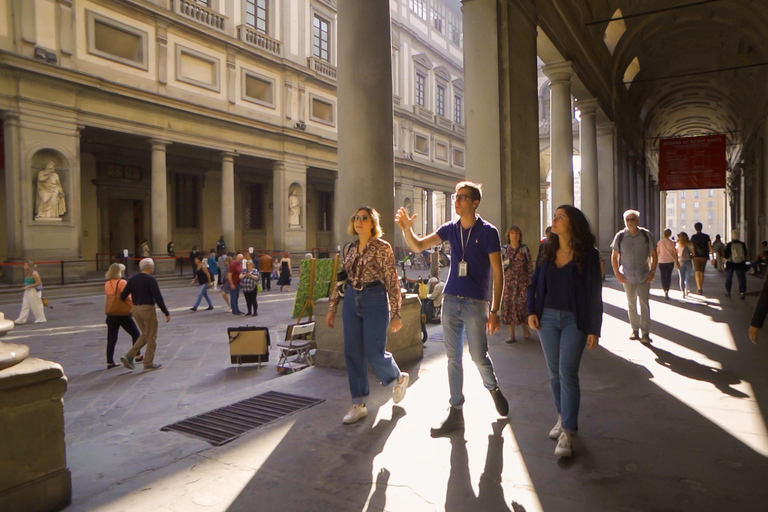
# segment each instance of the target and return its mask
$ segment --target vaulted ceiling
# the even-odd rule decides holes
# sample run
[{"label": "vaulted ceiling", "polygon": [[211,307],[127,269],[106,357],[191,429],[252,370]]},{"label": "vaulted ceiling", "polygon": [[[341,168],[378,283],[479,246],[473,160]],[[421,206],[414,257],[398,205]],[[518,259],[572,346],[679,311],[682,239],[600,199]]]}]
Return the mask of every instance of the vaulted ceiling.
[{"label": "vaulted ceiling", "polygon": [[729,159],[735,163],[744,144],[749,142],[766,118],[768,97],[768,0],[539,0],[537,4],[541,29],[565,60],[571,60],[584,88],[599,101],[606,114],[618,124],[628,142],[638,151],[655,149],[658,138],[716,133],[727,133],[729,142]]}]

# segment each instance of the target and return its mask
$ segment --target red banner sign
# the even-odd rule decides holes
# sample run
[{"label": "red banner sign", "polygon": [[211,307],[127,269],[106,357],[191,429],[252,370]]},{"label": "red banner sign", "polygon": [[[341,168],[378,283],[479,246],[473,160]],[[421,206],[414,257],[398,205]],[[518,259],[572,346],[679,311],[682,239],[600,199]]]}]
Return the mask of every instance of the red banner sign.
[{"label": "red banner sign", "polygon": [[659,190],[711,189],[716,188],[724,188],[726,184],[726,138],[723,134],[697,137],[661,139],[659,149]]}]

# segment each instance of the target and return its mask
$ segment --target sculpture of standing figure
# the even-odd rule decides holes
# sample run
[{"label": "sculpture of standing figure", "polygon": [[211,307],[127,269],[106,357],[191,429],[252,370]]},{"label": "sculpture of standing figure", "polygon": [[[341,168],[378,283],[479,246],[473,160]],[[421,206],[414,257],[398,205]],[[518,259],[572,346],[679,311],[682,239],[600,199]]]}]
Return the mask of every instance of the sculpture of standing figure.
[{"label": "sculpture of standing figure", "polygon": [[53,161],[48,161],[44,170],[40,171],[37,176],[37,190],[36,219],[53,219],[60,220],[59,218],[66,213],[65,194],[59,175],[55,172],[55,165]]},{"label": "sculpture of standing figure", "polygon": [[299,197],[297,196],[295,191],[292,191],[289,195],[289,227],[296,227],[300,226],[300,217],[301,209]]}]

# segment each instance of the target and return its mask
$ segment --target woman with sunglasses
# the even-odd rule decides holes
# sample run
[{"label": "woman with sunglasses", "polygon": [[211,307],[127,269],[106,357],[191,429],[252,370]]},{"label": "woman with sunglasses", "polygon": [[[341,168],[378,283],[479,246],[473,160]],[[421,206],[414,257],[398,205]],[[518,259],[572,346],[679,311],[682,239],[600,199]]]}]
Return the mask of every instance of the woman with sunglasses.
[{"label": "woman with sunglasses", "polygon": [[602,299],[602,283],[599,252],[595,247],[595,237],[584,214],[578,209],[568,204],[557,208],[553,219],[551,234],[544,246],[540,265],[536,269],[528,287],[527,296],[528,323],[531,328],[538,331],[548,370],[550,384],[558,415],[556,424],[549,433],[549,437],[558,441],[554,454],[568,458],[572,453],[572,436],[576,433],[580,400],[580,392],[578,370],[585,346],[588,350],[597,347],[601,329],[603,308]]},{"label": "woman with sunglasses", "polygon": [[335,316],[339,303],[343,301],[342,311],[345,359],[353,405],[342,420],[344,424],[354,423],[367,415],[366,400],[370,392],[368,378],[367,363],[371,365],[377,377],[385,387],[394,381],[393,401],[398,404],[404,397],[409,381],[409,375],[399,369],[391,354],[386,351],[387,327],[393,332],[399,331],[403,325],[400,318],[401,300],[400,286],[397,274],[393,251],[389,243],[381,239],[380,215],[375,209],[365,206],[358,209],[349,222],[347,233],[358,238],[350,247],[342,262],[342,273],[346,273],[347,278],[337,284],[330,297],[330,305],[325,324],[332,330]]}]

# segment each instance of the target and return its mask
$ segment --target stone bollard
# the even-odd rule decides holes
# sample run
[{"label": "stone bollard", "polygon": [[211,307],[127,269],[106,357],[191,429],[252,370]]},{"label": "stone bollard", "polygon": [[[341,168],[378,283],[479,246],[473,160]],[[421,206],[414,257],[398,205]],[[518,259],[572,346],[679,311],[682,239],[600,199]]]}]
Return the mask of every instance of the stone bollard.
[{"label": "stone bollard", "polygon": [[[0,510],[51,511],[61,510],[71,503],[71,475],[66,465],[64,429],[63,396],[67,387],[67,381],[60,364],[35,358],[28,358],[0,371],[0,466]],[[0,354],[18,351],[20,346],[0,343]]]},{"label": "stone bollard", "polygon": [[[421,339],[421,326],[420,322],[421,304],[416,294],[404,294],[401,309],[402,329],[396,333],[388,332],[386,351],[391,352],[398,366],[402,367],[423,357],[423,343]],[[325,319],[329,306],[328,299],[321,299],[315,303],[314,314],[316,323],[315,328],[315,334],[317,349],[315,356],[315,365],[340,369],[345,369],[343,327],[341,315],[341,304],[337,312],[334,329],[329,329],[325,324]]]}]

